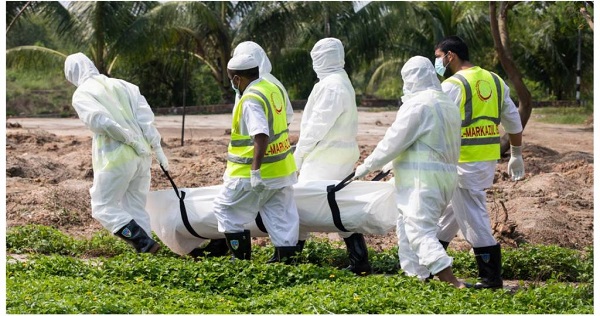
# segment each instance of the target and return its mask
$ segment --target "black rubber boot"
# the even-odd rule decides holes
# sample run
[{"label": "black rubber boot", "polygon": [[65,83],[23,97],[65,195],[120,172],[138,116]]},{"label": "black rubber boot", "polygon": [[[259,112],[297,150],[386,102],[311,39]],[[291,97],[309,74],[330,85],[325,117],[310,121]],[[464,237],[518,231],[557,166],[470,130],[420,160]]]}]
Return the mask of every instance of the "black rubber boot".
[{"label": "black rubber boot", "polygon": [[368,275],[372,273],[372,269],[369,263],[367,246],[363,235],[359,233],[354,233],[349,237],[344,239],[349,257],[350,261],[350,265],[346,269],[351,271],[357,275],[362,276]]},{"label": "black rubber boot", "polygon": [[444,250],[448,251],[447,250],[448,248],[450,243],[449,241],[445,241],[439,240],[440,244],[443,246]]},{"label": "black rubber boot", "polygon": [[297,262],[298,248],[297,246],[291,246],[287,247],[276,247],[277,255],[277,262],[281,262],[290,265],[296,264]]},{"label": "black rubber boot", "polygon": [[[278,247],[275,247],[274,252],[272,256],[266,263],[271,263],[280,262],[279,257],[280,259],[280,255],[278,253]],[[304,247],[305,244],[305,240],[298,240],[296,247],[296,255],[299,255],[302,251]]]},{"label": "black rubber boot", "polygon": [[211,239],[205,247],[193,249],[189,254],[191,256],[195,258],[202,257],[217,257],[224,256],[228,254],[229,250],[225,237],[220,239]]},{"label": "black rubber boot", "polygon": [[225,233],[226,241],[228,246],[232,253],[232,258],[235,258],[243,260],[251,260],[251,245],[250,230],[244,230],[243,232],[237,233]]},{"label": "black rubber boot", "polygon": [[297,249],[296,251],[298,255],[301,254],[305,245],[305,240],[298,240],[296,247]]},{"label": "black rubber boot", "polygon": [[476,258],[479,274],[479,281],[473,285],[473,288],[478,289],[483,289],[487,288],[492,289],[498,289],[503,287],[503,281],[501,275],[501,251],[500,244],[487,247],[473,248]]},{"label": "black rubber boot", "polygon": [[124,226],[115,233],[115,235],[121,238],[135,248],[138,253],[150,253],[154,254],[159,250],[160,244],[156,242],[146,234],[146,232],[134,221],[136,220],[131,220],[128,224]]}]

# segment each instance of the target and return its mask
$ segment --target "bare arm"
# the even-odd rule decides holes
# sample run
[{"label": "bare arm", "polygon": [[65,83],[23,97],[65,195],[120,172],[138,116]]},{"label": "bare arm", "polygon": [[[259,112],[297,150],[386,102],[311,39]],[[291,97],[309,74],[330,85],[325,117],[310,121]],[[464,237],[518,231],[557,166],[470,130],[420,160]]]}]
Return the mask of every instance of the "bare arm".
[{"label": "bare arm", "polygon": [[511,145],[514,146],[521,146],[522,144],[522,132],[519,133],[514,134],[510,134],[509,132],[509,140]]},{"label": "bare arm", "polygon": [[259,170],[261,166],[263,157],[264,157],[267,148],[268,142],[268,135],[261,133],[260,134],[256,134],[254,137],[254,153],[251,170]]}]

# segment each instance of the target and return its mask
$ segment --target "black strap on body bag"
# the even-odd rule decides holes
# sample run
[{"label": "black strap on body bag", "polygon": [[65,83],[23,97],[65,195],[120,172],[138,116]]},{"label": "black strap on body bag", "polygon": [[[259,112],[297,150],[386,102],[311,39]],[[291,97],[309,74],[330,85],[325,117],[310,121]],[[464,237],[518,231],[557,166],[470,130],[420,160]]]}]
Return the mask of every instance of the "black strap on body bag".
[{"label": "black strap on body bag", "polygon": [[188,218],[187,212],[184,201],[186,195],[185,191],[180,191],[177,187],[167,171],[160,165],[162,170],[170,182],[179,200],[180,212],[182,220],[185,226],[189,233],[198,238],[205,239],[211,239],[209,238],[203,237],[196,232],[191,225]]},{"label": "black strap on body bag", "polygon": [[[343,226],[341,218],[340,210],[335,198],[335,193],[339,191],[345,187],[352,182],[355,174],[353,171],[352,173],[336,185],[331,185],[327,186],[327,199],[331,210],[333,221],[336,227],[340,230],[344,232],[350,232]],[[390,173],[390,171],[384,172],[382,171],[374,177],[371,181],[378,181],[382,179]]]}]

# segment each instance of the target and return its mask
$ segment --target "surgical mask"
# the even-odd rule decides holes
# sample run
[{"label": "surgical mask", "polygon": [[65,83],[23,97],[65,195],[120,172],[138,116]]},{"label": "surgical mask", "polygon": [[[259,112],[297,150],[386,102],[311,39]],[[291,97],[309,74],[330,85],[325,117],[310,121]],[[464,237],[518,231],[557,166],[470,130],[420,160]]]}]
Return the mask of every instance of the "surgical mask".
[{"label": "surgical mask", "polygon": [[236,92],[236,94],[240,95],[241,94],[239,90],[239,86],[238,88],[236,88],[234,83],[232,78],[231,81],[230,79],[232,89]]},{"label": "surgical mask", "polygon": [[444,66],[443,63],[443,59],[447,56],[449,52],[445,54],[447,55],[441,56],[443,57],[436,58],[435,63],[435,70],[438,75],[443,77],[446,71],[446,69],[448,65]]}]

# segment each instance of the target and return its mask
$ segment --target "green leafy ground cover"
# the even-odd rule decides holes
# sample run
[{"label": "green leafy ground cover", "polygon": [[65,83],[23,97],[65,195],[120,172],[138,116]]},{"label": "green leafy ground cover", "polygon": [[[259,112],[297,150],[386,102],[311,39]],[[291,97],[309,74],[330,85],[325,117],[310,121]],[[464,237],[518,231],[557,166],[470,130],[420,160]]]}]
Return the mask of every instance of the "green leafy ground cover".
[{"label": "green leafy ground cover", "polygon": [[[6,302],[8,313],[44,314],[49,313],[202,313],[267,314],[310,313],[363,314],[370,313],[409,314],[432,313],[489,314],[493,313],[574,314],[593,314],[593,250],[582,252],[551,246],[529,246],[504,251],[504,279],[518,279],[529,284],[514,291],[505,290],[491,291],[459,290],[438,281],[426,283],[404,276],[397,269],[396,249],[369,254],[377,274],[366,277],[356,277],[351,273],[339,269],[348,264],[343,247],[320,240],[308,241],[299,265],[263,264],[273,252],[273,247],[253,247],[253,260],[232,262],[226,257],[197,260],[179,257],[164,247],[156,256],[136,254],[123,242],[105,232],[97,233],[89,240],[71,238],[50,227],[32,225],[12,228],[7,231]],[[477,273],[472,255],[466,252],[450,252],[454,259],[454,271],[459,277],[473,281]],[[27,261],[14,260],[9,254],[27,254]]]}]

